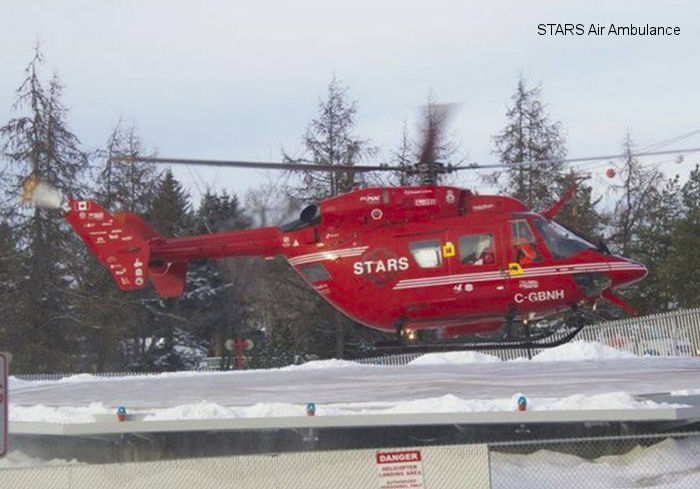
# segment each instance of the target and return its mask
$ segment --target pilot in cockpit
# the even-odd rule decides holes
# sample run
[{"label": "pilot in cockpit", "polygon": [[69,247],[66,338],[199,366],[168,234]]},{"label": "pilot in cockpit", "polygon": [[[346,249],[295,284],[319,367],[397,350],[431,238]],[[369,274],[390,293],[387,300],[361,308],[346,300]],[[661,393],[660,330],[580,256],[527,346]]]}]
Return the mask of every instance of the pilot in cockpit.
[{"label": "pilot in cockpit", "polygon": [[494,259],[493,236],[490,234],[481,234],[474,237],[476,238],[473,242],[469,253],[460,261],[464,264],[477,265],[491,264],[494,263]]}]

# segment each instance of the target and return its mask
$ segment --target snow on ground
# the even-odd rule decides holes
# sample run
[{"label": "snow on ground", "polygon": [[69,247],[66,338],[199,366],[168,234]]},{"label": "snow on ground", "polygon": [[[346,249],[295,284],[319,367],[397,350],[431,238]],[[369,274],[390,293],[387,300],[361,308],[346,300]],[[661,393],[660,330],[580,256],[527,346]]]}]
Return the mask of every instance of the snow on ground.
[{"label": "snow on ground", "polygon": [[533,361],[542,361],[546,362],[555,361],[581,361],[604,360],[616,359],[635,358],[635,354],[629,352],[618,350],[609,346],[597,342],[575,341],[557,347],[545,350],[532,358]]},{"label": "snow on ground", "polygon": [[303,364],[283,367],[279,370],[312,370],[334,368],[361,367],[363,365],[353,361],[337,359],[329,359],[325,360],[319,360],[307,362]]},{"label": "snow on ground", "polygon": [[[598,343],[578,341],[545,351],[533,358],[530,369],[523,365],[526,360],[503,362],[495,356],[474,352],[452,352],[425,354],[404,367],[368,366],[345,360],[323,360],[277,369],[249,371],[207,372],[186,371],[135,377],[104,377],[85,374],[73,375],[57,381],[24,381],[10,376],[10,400],[14,392],[25,402],[10,404],[9,417],[12,422],[87,423],[115,414],[117,405],[127,405],[130,413],[146,415],[145,420],[214,419],[219,418],[306,416],[306,403],[295,392],[308,392],[309,400],[316,400],[317,415],[381,414],[438,412],[447,413],[513,411],[522,389],[528,397],[528,410],[652,409],[682,407],[639,399],[624,390],[640,394],[649,392],[648,377],[644,376],[644,386],[635,391],[625,378],[637,381],[639,367],[627,364],[626,360],[637,361],[642,369],[654,375],[656,366],[672,360],[636,356]],[[193,378],[187,385],[196,389],[190,395],[177,397],[169,402],[144,401],[152,398],[151,392],[161,392],[167,396],[179,390],[187,378]],[[686,381],[666,387],[679,389],[673,395],[698,395],[700,390]],[[612,371],[615,383],[599,385],[591,390],[583,372],[593,371],[592,379],[606,379]],[[554,368],[560,377],[552,377],[552,370],[541,362],[561,362]],[[224,387],[240,388],[241,392],[222,395]],[[578,385],[562,384],[562,379],[577,379]],[[105,403],[90,402],[99,399]],[[356,402],[365,399],[373,402]]]},{"label": "snow on ground", "polygon": [[470,351],[453,351],[455,352],[433,353],[425,354],[410,362],[409,365],[434,365],[457,364],[486,363],[493,363],[502,361],[496,356]]},{"label": "snow on ground", "polygon": [[605,456],[590,460],[573,455],[549,450],[541,450],[528,454],[514,454],[495,451],[490,452],[492,485],[492,489],[539,489],[549,487],[574,487],[584,489],[644,487],[658,489],[697,489],[700,485],[700,436],[684,439],[668,439],[647,447],[639,446],[622,455]]}]

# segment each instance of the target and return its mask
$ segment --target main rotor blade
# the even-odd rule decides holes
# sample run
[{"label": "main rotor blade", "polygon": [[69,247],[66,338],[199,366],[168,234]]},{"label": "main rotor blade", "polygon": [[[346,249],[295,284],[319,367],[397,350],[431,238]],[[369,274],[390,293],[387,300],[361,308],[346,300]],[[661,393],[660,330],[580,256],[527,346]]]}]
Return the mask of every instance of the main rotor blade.
[{"label": "main rotor blade", "polygon": [[[158,164],[167,164],[224,167],[230,167],[295,171],[338,171],[352,173],[375,172],[387,172],[416,171],[412,168],[405,168],[383,164],[379,165],[339,165],[317,164],[311,163],[307,160],[301,160],[282,162],[266,162],[227,160],[214,160],[152,157],[123,155],[111,157],[112,161],[128,163],[137,161]],[[461,166],[446,165],[443,172],[448,173],[465,170],[498,169],[514,168],[518,166],[531,167],[540,165],[555,164],[561,165],[575,163],[617,159],[631,157],[641,157],[700,152],[700,147],[681,149],[615,154],[600,156],[582,157],[578,158],[538,160],[513,163],[492,163],[488,164],[474,163]]]},{"label": "main rotor blade", "polygon": [[142,162],[158,164],[192,165],[196,166],[229,167],[279,170],[298,171],[338,171],[354,173],[381,171],[401,171],[400,167],[393,167],[386,165],[339,165],[317,164],[311,163],[306,160],[300,160],[284,162],[264,162],[248,161],[226,160],[216,160],[173,158],[130,156],[114,156],[110,160],[123,163]]},{"label": "main rotor blade", "polygon": [[437,159],[438,147],[447,124],[454,110],[455,104],[444,104],[430,103],[423,108],[423,125],[422,129],[423,136],[423,140],[420,146],[420,154],[418,164],[428,164],[435,163]]},{"label": "main rotor blade", "polygon": [[539,160],[509,163],[502,163],[486,164],[474,163],[463,166],[456,166],[448,167],[448,172],[465,170],[494,169],[512,168],[520,166],[530,167],[539,165],[552,164],[565,164],[581,162],[608,160],[614,160],[620,158],[654,156],[700,152],[700,147],[695,148],[690,148],[671,150],[653,151],[633,153],[628,153],[598,156],[562,159]]}]

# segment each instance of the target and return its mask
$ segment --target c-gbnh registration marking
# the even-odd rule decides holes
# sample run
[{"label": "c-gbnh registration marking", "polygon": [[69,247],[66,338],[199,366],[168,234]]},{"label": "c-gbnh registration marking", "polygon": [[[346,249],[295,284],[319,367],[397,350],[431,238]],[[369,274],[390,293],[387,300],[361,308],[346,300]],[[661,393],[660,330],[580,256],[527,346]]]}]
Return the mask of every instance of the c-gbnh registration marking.
[{"label": "c-gbnh registration marking", "polygon": [[531,292],[527,294],[519,293],[514,294],[514,301],[519,304],[527,301],[530,302],[542,302],[559,300],[564,299],[565,295],[563,288],[558,290],[550,291],[541,291]]}]

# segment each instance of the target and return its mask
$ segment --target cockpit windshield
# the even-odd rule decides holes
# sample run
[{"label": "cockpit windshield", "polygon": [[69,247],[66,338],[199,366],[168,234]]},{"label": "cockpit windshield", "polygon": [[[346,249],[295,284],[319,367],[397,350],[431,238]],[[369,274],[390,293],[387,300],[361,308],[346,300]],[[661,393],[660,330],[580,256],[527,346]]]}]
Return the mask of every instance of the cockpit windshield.
[{"label": "cockpit windshield", "polygon": [[588,249],[596,249],[595,246],[562,226],[553,221],[540,218],[535,218],[534,224],[554,257],[558,259],[567,258]]}]

